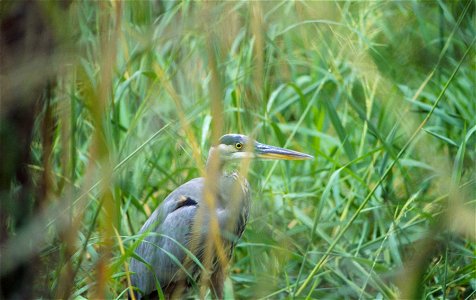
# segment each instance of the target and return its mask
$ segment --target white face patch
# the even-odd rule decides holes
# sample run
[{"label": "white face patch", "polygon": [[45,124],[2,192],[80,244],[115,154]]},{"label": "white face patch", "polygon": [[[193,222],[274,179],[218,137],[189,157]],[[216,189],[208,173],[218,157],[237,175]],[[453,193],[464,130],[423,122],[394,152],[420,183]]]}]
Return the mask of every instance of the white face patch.
[{"label": "white face patch", "polygon": [[234,146],[222,144],[218,145],[218,147],[219,153],[223,156],[227,156],[225,155],[232,153],[237,150],[234,147]]},{"label": "white face patch", "polygon": [[244,159],[249,158],[247,159],[255,158],[255,154],[252,152],[235,152],[237,153],[233,153],[229,159]]},{"label": "white face patch", "polygon": [[215,147],[219,151],[221,159],[226,160],[242,159],[249,158],[253,158],[255,157],[254,153],[241,151],[236,149],[234,145],[229,145],[221,144]]}]

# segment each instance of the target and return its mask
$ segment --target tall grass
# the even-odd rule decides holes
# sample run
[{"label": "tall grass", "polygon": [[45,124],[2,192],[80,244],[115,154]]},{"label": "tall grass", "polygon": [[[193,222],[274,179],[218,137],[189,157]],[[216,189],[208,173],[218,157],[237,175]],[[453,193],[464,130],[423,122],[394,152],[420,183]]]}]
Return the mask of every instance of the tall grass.
[{"label": "tall grass", "polygon": [[[236,249],[226,285],[226,298],[387,299],[391,298],[472,299],[476,292],[475,133],[476,129],[475,72],[475,6],[473,1],[449,2],[218,2],[73,2],[62,22],[51,22],[61,39],[68,39],[73,56],[62,70],[50,101],[56,126],[50,157],[44,159],[40,128],[44,113],[38,116],[33,153],[36,163],[29,167],[33,178],[44,176],[43,160],[51,161],[51,199],[43,214],[31,221],[32,227],[19,233],[7,243],[2,259],[12,259],[12,264],[27,259],[32,253],[15,253],[22,241],[33,239],[44,265],[37,282],[46,297],[99,298],[125,298],[128,285],[128,262],[137,244],[134,238],[144,221],[171,191],[188,180],[201,175],[210,145],[224,132],[252,134],[261,142],[290,148],[316,156],[312,162],[253,162],[248,178],[254,191],[251,218]],[[55,16],[55,4],[44,5],[45,14]]]}]

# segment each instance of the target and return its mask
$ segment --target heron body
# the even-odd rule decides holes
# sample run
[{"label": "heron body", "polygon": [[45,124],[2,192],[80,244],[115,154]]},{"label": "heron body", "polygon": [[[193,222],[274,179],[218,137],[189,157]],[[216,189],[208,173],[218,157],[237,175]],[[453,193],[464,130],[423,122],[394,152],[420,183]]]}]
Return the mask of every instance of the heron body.
[{"label": "heron body", "polygon": [[[134,293],[136,299],[145,296],[157,297],[159,288],[167,299],[180,297],[186,292],[206,274],[205,282],[211,289],[213,296],[223,299],[223,289],[227,264],[231,258],[234,246],[244,231],[249,215],[251,195],[248,181],[236,172],[225,173],[225,165],[229,162],[258,157],[273,159],[310,159],[309,155],[285,149],[266,145],[253,141],[243,135],[229,134],[221,138],[219,144],[211,148],[207,165],[207,170],[212,156],[216,155],[218,162],[217,174],[210,181],[203,178],[195,178],[182,185],[169,194],[166,198],[152,214],[138,233],[143,239],[135,250],[137,257],[130,260],[131,285],[137,289]],[[217,247],[209,247],[213,244],[211,231],[214,225],[218,230],[219,241],[225,257],[219,255]],[[207,201],[204,194],[208,187],[213,201]]]}]

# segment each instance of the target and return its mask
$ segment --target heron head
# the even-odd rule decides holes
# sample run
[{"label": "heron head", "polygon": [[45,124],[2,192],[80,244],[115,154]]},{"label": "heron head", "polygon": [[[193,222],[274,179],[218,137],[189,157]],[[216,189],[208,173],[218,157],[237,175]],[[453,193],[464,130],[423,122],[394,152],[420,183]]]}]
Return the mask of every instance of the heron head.
[{"label": "heron head", "polygon": [[226,134],[220,138],[218,145],[211,148],[214,150],[218,150],[221,160],[232,160],[248,158],[275,159],[276,160],[301,160],[312,159],[313,156],[299,152],[260,143],[244,135],[238,134]]}]

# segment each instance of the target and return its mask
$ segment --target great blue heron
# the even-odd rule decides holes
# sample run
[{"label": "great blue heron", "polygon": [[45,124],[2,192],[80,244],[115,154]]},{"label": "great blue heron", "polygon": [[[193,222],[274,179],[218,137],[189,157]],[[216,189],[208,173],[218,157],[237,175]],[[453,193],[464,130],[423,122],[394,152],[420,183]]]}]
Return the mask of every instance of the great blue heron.
[{"label": "great blue heron", "polygon": [[[213,170],[212,166],[214,161],[216,176],[212,176],[208,181],[204,178],[195,178],[180,186],[167,196],[142,227],[139,234],[143,238],[136,250],[136,256],[130,262],[131,284],[135,288],[134,296],[139,299],[145,296],[156,298],[160,292],[168,299],[180,297],[198,281],[207,284],[215,298],[223,298],[223,290],[226,268],[237,240],[242,234],[247,222],[250,204],[250,193],[248,181],[236,172],[225,173],[225,166],[230,162],[241,162],[251,158],[297,160],[312,159],[311,155],[259,143],[243,135],[235,134],[228,134],[221,137],[218,144],[210,149],[207,165],[207,171]],[[214,235],[210,234],[214,224],[219,237],[218,244],[222,247],[207,247],[213,243]],[[211,197],[212,201],[207,200],[206,192],[208,185]],[[207,280],[202,281],[205,275]]]}]

